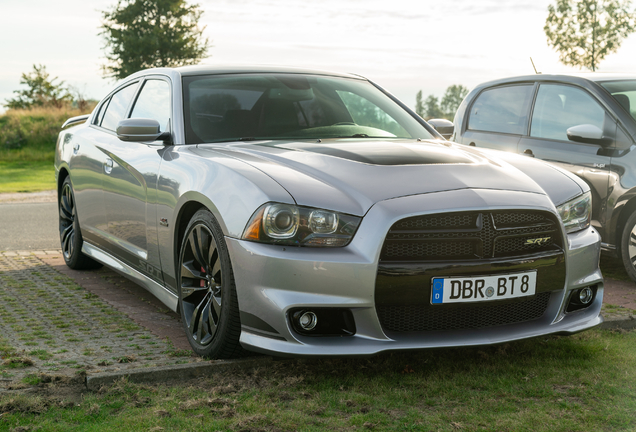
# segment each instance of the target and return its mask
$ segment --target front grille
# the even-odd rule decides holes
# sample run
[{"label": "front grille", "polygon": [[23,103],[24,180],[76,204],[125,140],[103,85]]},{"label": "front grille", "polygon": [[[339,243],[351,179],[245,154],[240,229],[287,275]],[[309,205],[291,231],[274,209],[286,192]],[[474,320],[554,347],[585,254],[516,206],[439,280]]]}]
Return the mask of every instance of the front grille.
[{"label": "front grille", "polygon": [[550,297],[550,292],[542,292],[530,300],[501,304],[491,304],[475,305],[471,307],[449,307],[445,305],[434,306],[426,305],[377,306],[377,313],[383,328],[387,331],[394,332],[418,332],[465,329],[474,329],[511,324],[534,320],[540,318],[546,311]]},{"label": "front grille", "polygon": [[404,219],[397,222],[392,226],[385,240],[380,259],[382,261],[415,261],[419,262],[498,258],[503,257],[517,257],[540,252],[561,250],[562,244],[560,226],[555,217],[550,213],[538,211],[494,211],[492,212],[466,212],[418,216]]},{"label": "front grille", "polygon": [[[389,333],[420,332],[484,328],[537,320],[545,314],[552,293],[563,289],[565,282],[565,263],[560,221],[555,215],[545,211],[495,210],[436,214],[411,217],[395,222],[387,234],[381,253],[376,280],[375,305],[381,327]],[[477,277],[481,275],[511,274],[526,271],[537,271],[536,295],[530,298],[468,304],[431,305],[431,282],[433,277]]]}]

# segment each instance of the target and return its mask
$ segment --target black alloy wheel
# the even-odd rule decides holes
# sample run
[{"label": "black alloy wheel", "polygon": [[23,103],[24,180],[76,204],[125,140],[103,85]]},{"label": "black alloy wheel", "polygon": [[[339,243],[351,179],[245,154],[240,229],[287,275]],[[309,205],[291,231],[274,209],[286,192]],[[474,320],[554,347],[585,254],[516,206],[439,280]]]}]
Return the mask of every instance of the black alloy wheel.
[{"label": "black alloy wheel", "polygon": [[183,325],[193,350],[201,356],[213,358],[229,358],[241,355],[242,350],[238,341],[240,334],[240,324],[236,292],[232,270],[227,249],[221,229],[211,213],[204,209],[195,213],[188,226],[182,243],[179,264],[179,306]]},{"label": "black alloy wheel", "polygon": [[636,281],[636,213],[632,213],[627,220],[622,231],[620,252],[620,256],[622,260],[627,273],[632,280]]},{"label": "black alloy wheel", "polygon": [[76,212],[75,200],[70,177],[66,177],[63,183],[58,198],[59,220],[59,227],[61,247],[66,265],[73,269],[89,269],[101,267],[101,264],[95,261],[81,252],[83,240]]}]

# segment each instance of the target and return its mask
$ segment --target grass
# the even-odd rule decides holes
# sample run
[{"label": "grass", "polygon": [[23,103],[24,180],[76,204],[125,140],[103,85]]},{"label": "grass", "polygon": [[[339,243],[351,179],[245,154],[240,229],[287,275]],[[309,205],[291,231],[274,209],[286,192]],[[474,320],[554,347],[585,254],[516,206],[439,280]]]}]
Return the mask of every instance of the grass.
[{"label": "grass", "polygon": [[36,192],[46,190],[54,190],[56,187],[53,163],[46,161],[16,161],[10,162],[4,161],[0,161],[0,193],[21,192]]},{"label": "grass", "polygon": [[68,118],[82,114],[77,110],[69,108],[38,108],[30,110],[10,110],[0,116],[0,193],[23,192],[33,192],[56,189],[53,166],[56,140],[62,124]]},{"label": "grass", "polygon": [[41,161],[53,162],[56,141],[62,125],[70,117],[85,114],[75,109],[67,108],[36,108],[29,110],[10,110],[0,116],[0,161],[20,161],[24,162]]},{"label": "grass", "polygon": [[48,431],[227,430],[255,431],[292,430],[312,431],[353,429],[411,431],[430,430],[549,431],[634,430],[636,418],[636,332],[591,331],[570,337],[546,337],[489,347],[387,354],[370,358],[335,359],[275,362],[252,370],[228,371],[193,381],[167,385],[148,386],[119,381],[109,388],[93,393],[70,395],[59,387],[44,394],[7,394],[0,396],[0,428],[37,428]]}]

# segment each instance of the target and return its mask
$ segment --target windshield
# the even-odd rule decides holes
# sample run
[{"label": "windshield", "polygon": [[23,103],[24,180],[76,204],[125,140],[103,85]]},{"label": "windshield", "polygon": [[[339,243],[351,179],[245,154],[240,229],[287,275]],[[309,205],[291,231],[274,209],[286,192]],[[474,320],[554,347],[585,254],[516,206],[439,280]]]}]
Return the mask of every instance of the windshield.
[{"label": "windshield", "polygon": [[378,89],[364,80],[296,74],[242,74],[238,75],[215,75],[183,77],[186,136],[186,143],[191,144],[211,142],[246,140],[275,140],[345,138],[383,138],[432,139],[432,135],[411,115]]},{"label": "windshield", "polygon": [[630,115],[636,120],[636,80],[630,80],[628,81],[613,81],[600,83],[601,86],[611,93],[611,94]]}]

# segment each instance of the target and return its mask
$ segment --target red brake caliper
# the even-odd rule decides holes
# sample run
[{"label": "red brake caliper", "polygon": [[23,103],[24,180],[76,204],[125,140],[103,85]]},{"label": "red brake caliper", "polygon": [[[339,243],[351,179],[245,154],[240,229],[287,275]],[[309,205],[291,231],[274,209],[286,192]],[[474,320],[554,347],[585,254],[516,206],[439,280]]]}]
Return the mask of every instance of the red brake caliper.
[{"label": "red brake caliper", "polygon": [[[200,280],[200,287],[205,287],[205,280]],[[201,272],[204,273],[205,273],[205,271],[203,267],[201,267]]]}]

